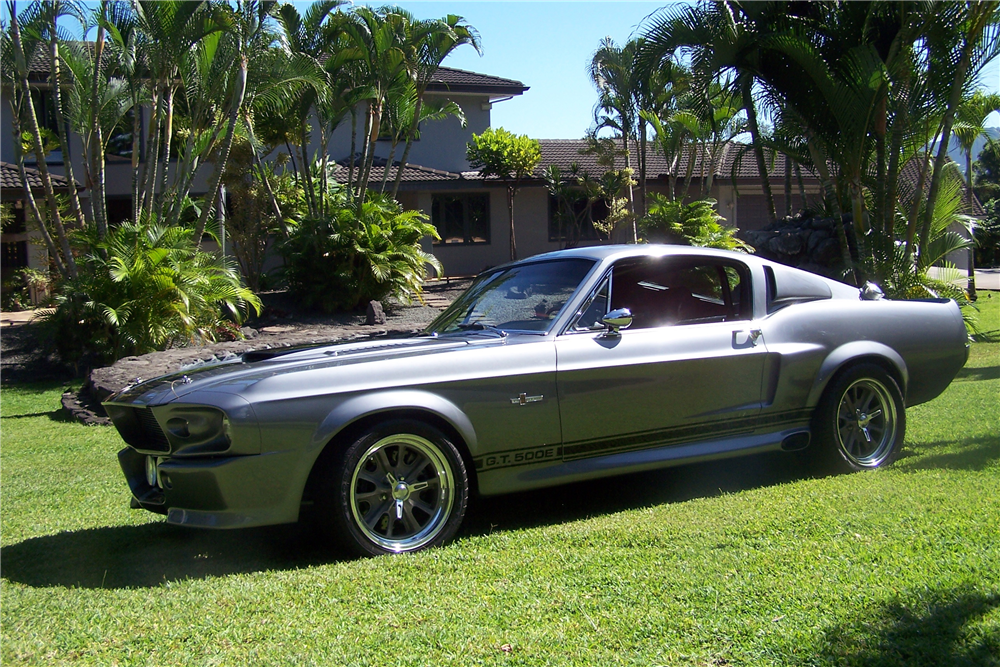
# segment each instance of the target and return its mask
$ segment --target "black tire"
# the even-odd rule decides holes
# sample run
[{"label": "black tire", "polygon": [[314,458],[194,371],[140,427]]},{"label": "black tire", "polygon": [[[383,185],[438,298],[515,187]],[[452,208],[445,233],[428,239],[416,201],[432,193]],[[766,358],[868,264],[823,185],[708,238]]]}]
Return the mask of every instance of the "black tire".
[{"label": "black tire", "polygon": [[879,365],[863,363],[846,368],[833,378],[823,394],[814,416],[813,431],[816,441],[813,447],[813,459],[823,472],[850,472],[887,466],[895,460],[902,446],[905,433],[905,410],[901,392],[895,380]]},{"label": "black tire", "polygon": [[468,475],[462,457],[454,445],[436,428],[417,420],[391,420],[373,427],[344,449],[341,454],[327,459],[317,496],[320,526],[328,535],[361,556],[411,552],[442,545],[454,536],[464,517],[468,501]]}]

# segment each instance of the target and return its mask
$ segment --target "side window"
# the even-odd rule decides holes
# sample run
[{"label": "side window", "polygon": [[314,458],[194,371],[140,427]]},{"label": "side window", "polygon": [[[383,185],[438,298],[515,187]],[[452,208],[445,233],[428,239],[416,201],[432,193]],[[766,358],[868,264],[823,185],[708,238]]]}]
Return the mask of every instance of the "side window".
[{"label": "side window", "polygon": [[624,262],[614,268],[611,296],[611,309],[629,308],[633,315],[633,329],[739,320],[751,318],[748,272],[741,266],[707,258],[658,258]]}]

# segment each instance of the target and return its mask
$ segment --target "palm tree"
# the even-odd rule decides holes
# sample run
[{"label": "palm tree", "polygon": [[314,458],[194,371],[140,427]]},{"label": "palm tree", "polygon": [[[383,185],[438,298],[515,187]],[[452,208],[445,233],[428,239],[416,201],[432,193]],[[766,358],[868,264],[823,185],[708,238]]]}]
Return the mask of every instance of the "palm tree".
[{"label": "palm tree", "polygon": [[[993,93],[987,94],[981,91],[977,91],[971,97],[965,100],[959,108],[957,114],[957,120],[952,130],[959,142],[966,159],[966,177],[967,211],[972,211],[973,188],[972,150],[977,139],[986,135],[985,120],[992,112],[1000,111],[1000,94]],[[975,301],[977,297],[976,292],[974,254],[970,247],[969,254],[968,277],[968,290],[970,300]]]},{"label": "palm tree", "polygon": [[375,145],[380,132],[383,109],[387,95],[397,79],[407,76],[404,48],[407,24],[412,22],[412,16],[396,8],[383,8],[375,11],[366,6],[358,6],[350,15],[352,19],[345,28],[358,55],[357,62],[362,71],[362,77],[372,89],[366,116],[361,170],[356,190],[356,201],[364,200],[371,168],[374,157]]},{"label": "palm tree", "polygon": [[398,167],[392,191],[392,197],[396,197],[413,142],[417,135],[417,130],[423,117],[421,111],[424,101],[425,92],[444,59],[460,46],[469,44],[481,54],[479,36],[476,30],[465,23],[464,18],[456,15],[448,15],[440,20],[412,21],[408,22],[408,38],[405,48],[407,69],[412,82],[416,102],[410,126],[406,134],[406,145]]},{"label": "palm tree", "polygon": [[[611,128],[619,133],[625,158],[625,168],[631,170],[631,145],[638,133],[637,129],[641,121],[640,110],[637,100],[640,86],[641,70],[636,67],[636,59],[640,43],[633,40],[619,48],[610,37],[606,37],[592,57],[589,69],[591,79],[600,94],[595,110],[595,120],[598,129],[605,127]],[[632,241],[637,242],[637,231],[635,221],[635,207],[633,191],[630,178],[627,190],[629,210],[632,216]]]},{"label": "palm tree", "polygon": [[[20,17],[14,2],[10,0],[7,5],[10,18],[10,40],[4,39],[3,68],[5,82],[11,86],[14,115],[13,126],[17,139],[22,136],[22,122],[28,125],[26,129],[32,143],[47,205],[44,217],[28,185],[20,139],[14,142],[17,160],[30,212],[37,224],[53,262],[62,276],[68,278],[75,278],[79,273],[70,247],[69,238],[45,159],[44,142],[32,100],[31,89],[28,79],[30,61],[45,42],[43,35],[55,21],[54,12],[50,12],[36,4],[31,5]],[[51,224],[56,232],[56,240],[51,237],[47,224]],[[21,30],[23,20],[27,29],[23,35]],[[50,60],[53,52],[49,50]]]},{"label": "palm tree", "polygon": [[686,55],[690,57],[694,86],[704,92],[705,99],[712,83],[727,83],[735,94],[739,95],[746,114],[754,152],[764,194],[769,221],[774,222],[776,215],[768,174],[754,94],[755,82],[759,81],[761,62],[761,44],[769,33],[778,29],[785,21],[786,8],[777,3],[716,2],[662,12],[651,18],[639,57],[640,66],[647,71],[657,69]]}]

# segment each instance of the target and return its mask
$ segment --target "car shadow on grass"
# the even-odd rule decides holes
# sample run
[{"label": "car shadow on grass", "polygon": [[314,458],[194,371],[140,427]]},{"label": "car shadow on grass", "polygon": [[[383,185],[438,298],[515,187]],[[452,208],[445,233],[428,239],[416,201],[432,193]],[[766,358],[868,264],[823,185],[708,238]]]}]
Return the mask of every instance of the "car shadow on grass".
[{"label": "car shadow on grass", "polygon": [[155,522],[137,526],[119,526],[63,532],[30,539],[0,549],[0,577],[33,587],[128,588],[156,587],[168,582],[271,570],[295,569],[348,558],[318,539],[306,524],[298,524],[227,531],[206,531]]},{"label": "car shadow on grass", "polygon": [[[351,559],[351,554],[321,538],[308,518],[297,524],[226,531],[210,531],[173,526],[161,521],[135,526],[118,526],[65,532],[33,538],[0,549],[0,577],[32,587],[66,586],[97,589],[143,588],[156,587],[168,582],[271,570],[291,570]],[[560,523],[635,508],[712,496],[781,483],[805,476],[792,457],[771,454],[679,467],[473,501],[458,537]]]},{"label": "car shadow on grass", "polygon": [[981,471],[996,464],[1000,459],[1000,436],[980,436],[957,441],[950,440],[927,443],[909,444],[895,467],[905,472],[940,469],[975,471]]},{"label": "car shadow on grass", "polygon": [[966,367],[961,369],[956,376],[954,382],[971,381],[983,381],[1000,379],[1000,366],[992,366],[988,367]]},{"label": "car shadow on grass", "polygon": [[852,619],[827,630],[820,664],[851,665],[858,667],[930,667],[996,665],[1000,639],[995,633],[967,629],[1000,606],[1000,594],[958,589],[931,592],[929,600],[916,603],[910,599],[893,601],[878,609],[865,608],[864,618]]},{"label": "car shadow on grass", "polygon": [[477,499],[466,518],[461,534],[472,535],[489,533],[498,530],[514,530],[583,519],[591,516],[721,495],[784,483],[808,477],[798,456],[780,453],[770,453],[674,467],[646,472],[606,478],[496,497]]}]

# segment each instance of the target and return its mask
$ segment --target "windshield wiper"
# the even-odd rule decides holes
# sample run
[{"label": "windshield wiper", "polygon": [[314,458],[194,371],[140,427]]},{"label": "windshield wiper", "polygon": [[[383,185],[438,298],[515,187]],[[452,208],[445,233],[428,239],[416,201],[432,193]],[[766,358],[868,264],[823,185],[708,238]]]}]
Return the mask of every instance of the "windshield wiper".
[{"label": "windshield wiper", "polygon": [[480,321],[461,323],[454,325],[459,329],[463,331],[490,331],[499,335],[499,337],[504,338],[508,336],[507,332],[498,328],[494,325],[486,324]]}]

